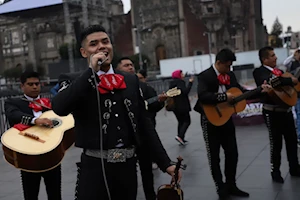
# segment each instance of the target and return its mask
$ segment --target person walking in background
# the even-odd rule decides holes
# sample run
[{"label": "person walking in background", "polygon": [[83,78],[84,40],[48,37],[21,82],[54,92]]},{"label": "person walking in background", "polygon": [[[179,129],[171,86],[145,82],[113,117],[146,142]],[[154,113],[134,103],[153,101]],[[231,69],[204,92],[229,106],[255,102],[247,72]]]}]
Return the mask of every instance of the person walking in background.
[{"label": "person walking in background", "polygon": [[[299,48],[290,56],[285,60],[283,64],[284,64],[287,69],[287,72],[291,72],[294,76],[296,71],[300,66],[300,48]],[[298,93],[298,98],[297,103],[294,108],[295,108],[296,118],[296,123],[298,139],[298,147],[300,147],[300,93]]]},{"label": "person walking in background", "polygon": [[178,133],[176,137],[175,138],[181,145],[185,145],[189,143],[185,139],[185,134],[189,126],[190,126],[191,120],[189,112],[191,111],[191,107],[188,94],[189,95],[194,79],[193,77],[190,78],[187,87],[184,78],[184,74],[181,70],[177,70],[172,73],[172,80],[169,87],[170,89],[176,87],[181,90],[181,94],[178,96],[173,97],[174,99],[174,107],[173,111],[177,119],[178,123]]}]

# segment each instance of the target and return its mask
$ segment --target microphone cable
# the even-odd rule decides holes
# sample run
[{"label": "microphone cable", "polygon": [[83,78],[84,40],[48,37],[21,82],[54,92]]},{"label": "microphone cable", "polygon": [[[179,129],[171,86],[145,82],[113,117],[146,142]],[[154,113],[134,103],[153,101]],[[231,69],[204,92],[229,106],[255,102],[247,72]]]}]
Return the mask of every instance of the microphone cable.
[{"label": "microphone cable", "polygon": [[[93,53],[90,57],[90,66],[92,70],[93,74],[94,78],[93,76],[96,91],[97,97],[97,102],[99,118],[100,137],[100,150],[101,158],[100,156],[101,161],[101,165],[102,169],[103,177],[105,185],[107,191],[108,199],[111,200],[111,196],[107,180],[105,167],[104,164],[104,160],[102,154],[103,156],[103,138],[102,123],[101,106],[100,95],[98,89],[97,84],[98,86],[97,80],[96,78],[97,74],[93,69],[91,66],[91,59],[93,55]],[[101,66],[107,59],[108,61],[108,57],[107,57],[102,61],[98,60],[98,65]]]}]

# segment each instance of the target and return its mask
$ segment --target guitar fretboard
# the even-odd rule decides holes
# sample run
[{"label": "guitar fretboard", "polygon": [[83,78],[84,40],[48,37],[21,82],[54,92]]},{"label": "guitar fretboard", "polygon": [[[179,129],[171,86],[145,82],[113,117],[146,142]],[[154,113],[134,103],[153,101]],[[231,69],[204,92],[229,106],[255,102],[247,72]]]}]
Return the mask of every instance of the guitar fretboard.
[{"label": "guitar fretboard", "polygon": [[234,103],[237,103],[241,101],[250,97],[255,94],[262,89],[261,86],[257,87],[256,89],[249,91],[246,92],[239,96],[235,98],[234,97],[234,101],[233,99]]}]

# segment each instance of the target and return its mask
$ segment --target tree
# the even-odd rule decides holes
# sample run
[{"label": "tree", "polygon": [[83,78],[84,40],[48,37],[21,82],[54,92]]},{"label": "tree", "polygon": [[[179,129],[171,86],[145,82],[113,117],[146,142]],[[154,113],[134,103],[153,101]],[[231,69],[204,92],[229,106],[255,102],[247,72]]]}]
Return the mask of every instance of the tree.
[{"label": "tree", "polygon": [[[69,58],[68,49],[68,44],[66,43],[64,44],[62,44],[59,48],[59,53],[61,57],[61,59],[66,60],[70,59]],[[81,58],[81,56],[79,52],[76,44],[74,42],[72,46],[73,48],[73,52],[74,58]]]},{"label": "tree", "polygon": [[281,35],[283,31],[283,27],[281,23],[280,24],[279,20],[277,16],[272,27],[271,35],[272,37],[271,44],[270,44],[271,46],[276,48],[278,47],[282,47],[283,43],[282,45],[282,39],[280,38],[280,34]]},{"label": "tree", "polygon": [[[136,70],[137,72],[140,68],[139,63],[139,54],[134,54],[136,55],[132,55],[130,58],[133,62]],[[147,70],[147,66],[149,66],[150,62],[150,60],[148,56],[142,54],[143,68],[143,69]]]},{"label": "tree", "polygon": [[280,36],[280,35],[283,31],[283,27],[281,23],[280,24],[279,20],[277,16],[272,27],[272,29],[271,34],[273,35]]}]

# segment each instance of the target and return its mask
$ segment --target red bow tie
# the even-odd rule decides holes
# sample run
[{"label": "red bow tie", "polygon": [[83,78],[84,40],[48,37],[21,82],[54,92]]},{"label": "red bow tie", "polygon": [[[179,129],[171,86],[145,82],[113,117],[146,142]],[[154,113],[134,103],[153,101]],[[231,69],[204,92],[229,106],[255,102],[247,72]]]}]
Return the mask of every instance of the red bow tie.
[{"label": "red bow tie", "polygon": [[219,81],[220,86],[221,85],[230,85],[230,76],[227,74],[221,74],[217,77]]},{"label": "red bow tie", "polygon": [[273,68],[272,73],[276,76],[278,77],[282,75],[282,71],[276,68]]},{"label": "red bow tie", "polygon": [[115,89],[124,89],[126,88],[126,84],[122,75],[116,74],[104,74],[99,76],[100,82],[98,86],[98,89],[101,94],[109,93],[111,91]]},{"label": "red bow tie", "polygon": [[[30,102],[29,107],[32,108],[35,112],[38,112],[43,110],[43,107],[46,107],[46,108],[51,109],[51,102],[50,99],[47,98],[41,98],[36,100],[34,100],[34,102]],[[39,103],[39,104],[33,103],[36,102]],[[41,104],[40,106],[39,104]],[[43,105],[42,107],[41,105]]]}]

